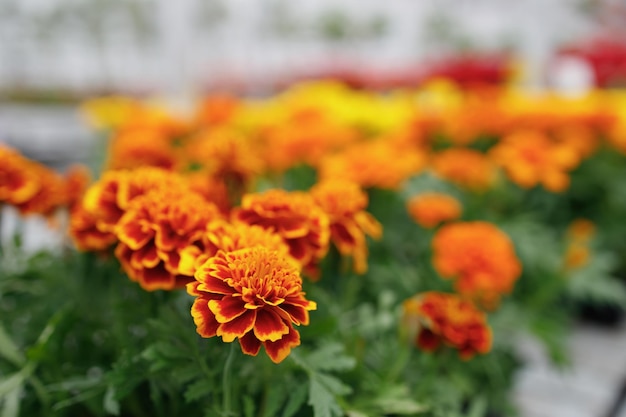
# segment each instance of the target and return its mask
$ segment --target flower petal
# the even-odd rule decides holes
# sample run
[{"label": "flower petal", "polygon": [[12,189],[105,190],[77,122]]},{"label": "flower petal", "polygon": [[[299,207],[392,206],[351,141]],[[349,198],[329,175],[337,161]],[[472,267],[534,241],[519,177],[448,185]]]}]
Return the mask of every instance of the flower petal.
[{"label": "flower petal", "polygon": [[263,343],[267,353],[271,360],[275,363],[279,363],[287,357],[293,347],[300,345],[300,334],[289,324],[289,333],[284,336],[275,342],[267,341]]},{"label": "flower petal", "polygon": [[232,342],[236,338],[242,337],[253,328],[256,318],[256,310],[246,310],[245,313],[226,323],[222,323],[218,328],[216,334],[222,337],[223,342]]},{"label": "flower petal", "polygon": [[258,309],[257,316],[254,326],[254,335],[261,341],[269,341],[274,342],[280,339],[289,332],[289,327],[279,315],[274,312],[267,309]]},{"label": "flower petal", "polygon": [[226,323],[241,315],[246,312],[245,304],[240,297],[226,297],[220,300],[211,300],[209,303],[209,308],[216,317],[216,320],[220,323]]},{"label": "flower petal", "polygon": [[215,336],[220,323],[215,320],[215,317],[208,307],[209,300],[206,298],[201,296],[195,300],[191,308],[191,314],[196,325],[196,329],[198,334],[203,337],[208,338]]},{"label": "flower petal", "polygon": [[261,342],[256,338],[253,331],[250,331],[238,339],[243,353],[249,355],[256,356],[259,351],[261,346]]}]

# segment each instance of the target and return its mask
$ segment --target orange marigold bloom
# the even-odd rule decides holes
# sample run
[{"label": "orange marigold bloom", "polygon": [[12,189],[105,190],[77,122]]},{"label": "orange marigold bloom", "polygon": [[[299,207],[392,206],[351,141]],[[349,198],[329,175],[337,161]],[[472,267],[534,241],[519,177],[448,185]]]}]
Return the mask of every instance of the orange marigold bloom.
[{"label": "orange marigold bloom", "polygon": [[564,260],[564,266],[566,270],[571,270],[580,268],[588,264],[590,257],[590,251],[587,243],[574,241],[569,243],[566,249]]},{"label": "orange marigold bloom", "polygon": [[38,214],[51,217],[55,210],[65,204],[67,200],[66,195],[66,188],[63,178],[58,173],[43,165],[29,160],[29,170],[35,175],[38,186],[37,192],[28,199],[20,203],[14,204],[22,215]]},{"label": "orange marigold bloom", "polygon": [[327,157],[321,162],[319,174],[321,179],[340,179],[355,182],[365,188],[374,187],[395,190],[399,188],[402,182],[421,171],[425,163],[425,157],[423,153],[415,148],[395,146],[387,141],[377,140],[354,145],[348,148],[341,153]]},{"label": "orange marigold bloom", "polygon": [[181,261],[179,267],[182,273],[186,275],[193,275],[198,268],[211,257],[215,255],[219,249],[228,252],[251,247],[260,246],[279,252],[283,257],[290,257],[289,252],[289,248],[281,236],[275,233],[270,229],[266,229],[257,225],[249,225],[241,222],[229,223],[224,220],[216,220],[207,224],[205,232],[202,236],[201,241],[197,244],[184,249],[181,253]]},{"label": "orange marigold bloom", "polygon": [[132,199],[154,189],[169,189],[188,190],[188,185],[182,177],[174,173],[157,168],[145,167],[130,171],[106,171],[101,178],[88,189],[84,198],[84,206],[96,219],[97,228],[104,232],[112,232],[115,226],[124,213]]},{"label": "orange marigold bloom", "polygon": [[508,177],[522,188],[530,188],[540,184],[550,191],[557,192],[565,190],[569,185],[569,177],[567,172],[577,166],[580,161],[580,157],[574,148],[556,143],[543,133],[538,131],[519,131],[504,137],[501,142],[494,146],[490,152],[496,162],[503,167]]},{"label": "orange marigold bloom", "polygon": [[113,233],[101,231],[96,225],[97,220],[95,216],[84,208],[83,204],[76,204],[70,212],[69,227],[69,234],[77,249],[81,251],[103,251],[111,247],[117,240],[116,236]]},{"label": "orange marigold bloom", "polygon": [[413,196],[407,203],[407,209],[410,215],[416,223],[425,228],[433,228],[443,222],[457,219],[461,216],[462,208],[458,200],[451,196],[443,193],[430,192]]},{"label": "orange marigold bloom", "polygon": [[316,267],[319,261],[326,255],[329,245],[330,233],[328,216],[315,202],[309,193],[301,192],[290,192],[278,189],[274,189],[261,193],[245,194],[242,200],[241,207],[233,209],[233,219],[252,225],[258,225],[264,228],[269,229],[281,236],[290,248],[290,255],[295,259],[314,277],[316,273]]},{"label": "orange marigold bloom", "polygon": [[293,348],[300,344],[300,335],[293,325],[309,325],[309,311],[316,309],[316,302],[306,300],[302,287],[302,281],[297,267],[280,253],[267,248],[257,246],[228,252],[220,251],[206,262],[195,274],[196,281],[187,285],[187,292],[196,297],[191,312],[199,334],[206,338],[220,336],[224,342],[232,342],[237,338],[244,354],[256,356],[263,345],[267,354],[273,362],[278,363],[285,359]]},{"label": "orange marigold bloom", "polygon": [[111,140],[109,147],[108,159],[106,164],[107,168],[112,170],[127,169],[150,166],[171,170],[175,169],[178,163],[176,149],[172,142],[172,138],[161,131],[147,128],[129,129],[118,132]]},{"label": "orange marigold bloom", "polygon": [[64,176],[65,190],[66,199],[67,199],[66,203],[71,210],[80,204],[83,196],[91,181],[91,175],[88,167],[78,164],[71,166],[66,172]]},{"label": "orange marigold bloom", "polygon": [[455,279],[455,288],[461,295],[468,296],[487,308],[494,308],[498,303],[501,295],[510,293],[521,272],[521,264],[515,253],[513,244],[509,237],[494,225],[490,223],[481,221],[452,223],[442,226],[436,233],[432,241],[434,267],[443,278]]},{"label": "orange marigold bloom", "polygon": [[203,170],[191,172],[185,176],[190,188],[195,192],[201,195],[207,200],[215,204],[225,215],[229,213],[232,207],[230,199],[227,185],[223,178],[215,177]]},{"label": "orange marigold bloom", "polygon": [[212,126],[221,125],[229,122],[237,112],[241,108],[242,104],[238,98],[225,94],[217,94],[206,97],[199,103],[195,113],[195,120],[198,125],[203,126]]},{"label": "orange marigold bloom", "polygon": [[341,254],[352,257],[354,271],[359,274],[367,273],[367,261],[368,251],[366,239],[366,234],[378,240],[382,235],[382,226],[371,214],[365,211],[368,204],[368,196],[356,183],[338,180],[329,180],[316,184],[310,191],[314,201],[329,215],[331,239]]},{"label": "orange marigold bloom", "polygon": [[31,169],[31,162],[24,158],[16,151],[6,146],[0,145],[0,204],[5,203],[13,205],[23,203],[32,198],[39,190],[41,185],[38,181],[38,177],[35,172]]},{"label": "orange marigold bloom", "polygon": [[121,262],[122,267],[132,281],[136,281],[146,290],[150,291],[158,289],[170,290],[190,282],[191,277],[182,274],[179,267],[182,250],[200,241],[207,223],[221,217],[218,208],[198,195],[184,190],[172,189],[161,189],[149,192],[132,200],[126,211],[117,224],[114,231],[119,241],[115,254]]},{"label": "orange marigold bloom", "polygon": [[460,357],[465,360],[472,358],[475,354],[484,354],[490,351],[492,343],[492,333],[486,319],[486,315],[475,307],[470,301],[463,299],[457,295],[431,291],[417,295],[403,302],[403,320],[415,342],[416,346],[427,352],[436,351],[442,344],[457,349]]},{"label": "orange marigold bloom", "polygon": [[592,238],[595,233],[596,229],[594,223],[587,219],[580,218],[575,220],[568,226],[567,230],[567,234],[570,239],[578,241],[585,242]]},{"label": "orange marigold bloom", "polygon": [[478,151],[464,148],[450,148],[433,155],[431,163],[432,168],[435,174],[446,180],[473,191],[482,191],[489,188],[493,183],[495,179],[495,166],[485,155]]}]

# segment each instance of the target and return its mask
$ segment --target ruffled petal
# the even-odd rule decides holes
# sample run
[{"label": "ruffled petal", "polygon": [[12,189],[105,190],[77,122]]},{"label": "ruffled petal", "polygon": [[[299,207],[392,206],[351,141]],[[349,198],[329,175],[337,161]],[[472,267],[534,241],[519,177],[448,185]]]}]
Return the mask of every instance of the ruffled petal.
[{"label": "ruffled petal", "polygon": [[279,363],[287,357],[293,348],[300,345],[300,334],[289,324],[289,333],[282,338],[274,342],[269,341],[263,342],[267,353],[271,360],[275,363]]}]

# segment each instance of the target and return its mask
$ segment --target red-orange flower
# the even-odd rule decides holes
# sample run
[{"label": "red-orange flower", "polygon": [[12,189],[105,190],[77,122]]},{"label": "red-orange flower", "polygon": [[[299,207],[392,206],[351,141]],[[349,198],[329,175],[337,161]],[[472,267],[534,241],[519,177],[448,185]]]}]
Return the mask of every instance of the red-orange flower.
[{"label": "red-orange flower", "polygon": [[69,228],[69,234],[77,249],[83,251],[104,251],[113,245],[118,240],[113,233],[101,231],[96,225],[97,220],[92,213],[86,210],[82,204],[78,204],[70,211]]},{"label": "red-orange flower", "polygon": [[170,189],[161,189],[149,192],[132,200],[126,211],[117,224],[114,231],[120,242],[116,248],[115,253],[121,263],[122,267],[132,281],[136,281],[146,290],[150,291],[158,289],[170,290],[188,283],[192,278],[181,273],[179,266],[182,250],[200,241],[207,223],[221,217],[218,208],[198,195],[184,190]]},{"label": "red-orange flower", "polygon": [[178,164],[178,160],[172,138],[162,131],[150,128],[130,129],[119,131],[111,140],[109,148],[107,163],[107,169],[115,170],[124,169],[131,169],[148,166],[157,167],[170,170],[175,168]]},{"label": "red-orange flower", "polygon": [[85,165],[75,164],[70,167],[65,173],[64,178],[66,203],[71,211],[76,206],[80,205],[84,194],[91,180],[91,175],[89,170]]},{"label": "red-orange flower", "polygon": [[462,299],[458,295],[442,293],[433,291],[419,294],[405,301],[403,305],[404,322],[415,341],[416,346],[426,351],[431,352],[436,350],[442,345],[450,346],[458,350],[459,356],[465,360],[472,358],[476,354],[484,354],[490,351],[492,343],[492,332],[487,323],[485,314],[477,309],[470,301]]},{"label": "red-orange flower", "polygon": [[309,325],[309,311],[316,309],[316,303],[305,299],[298,268],[278,252],[260,246],[229,252],[220,251],[206,262],[195,274],[196,281],[187,285],[187,292],[196,297],[191,312],[199,334],[206,338],[220,336],[224,342],[232,342],[237,338],[244,353],[250,355],[257,355],[262,345],[273,362],[278,363],[285,359],[293,347],[300,345],[300,335],[293,325]]},{"label": "red-orange flower", "polygon": [[317,263],[327,254],[330,236],[329,221],[328,217],[307,192],[290,192],[278,189],[273,189],[265,192],[243,195],[241,207],[233,209],[233,219],[252,225],[257,225],[273,231],[282,237],[289,247],[291,256],[299,262],[311,275],[315,275]]},{"label": "red-orange flower", "polygon": [[329,217],[331,238],[340,253],[345,256],[351,256],[353,260],[353,268],[356,273],[362,274],[367,271],[367,261],[368,251],[366,239],[366,234],[376,239],[380,238],[382,234],[382,226],[371,214],[365,211],[368,204],[368,196],[356,183],[338,180],[327,180],[314,186],[310,191],[313,198]]},{"label": "red-orange flower", "polygon": [[29,160],[29,170],[35,175],[38,186],[37,192],[25,201],[14,205],[22,215],[37,214],[51,217],[55,210],[66,203],[66,190],[63,178],[58,173],[43,165]]},{"label": "red-orange flower", "polygon": [[481,191],[490,187],[495,179],[495,168],[491,161],[483,154],[475,150],[463,148],[450,148],[438,153],[434,154],[431,162],[433,171],[440,177],[446,180],[473,191]]},{"label": "red-orange flower", "polygon": [[510,293],[521,272],[521,264],[515,253],[513,244],[507,235],[491,223],[481,221],[452,223],[442,226],[436,233],[432,241],[434,267],[443,278],[455,279],[455,288],[461,295],[468,296],[487,308],[494,308],[498,303],[501,295]]},{"label": "red-orange flower", "polygon": [[413,196],[407,203],[407,209],[410,215],[416,223],[425,228],[432,228],[443,222],[457,219],[461,216],[462,208],[458,200],[451,196],[446,194],[433,192],[429,192]]}]

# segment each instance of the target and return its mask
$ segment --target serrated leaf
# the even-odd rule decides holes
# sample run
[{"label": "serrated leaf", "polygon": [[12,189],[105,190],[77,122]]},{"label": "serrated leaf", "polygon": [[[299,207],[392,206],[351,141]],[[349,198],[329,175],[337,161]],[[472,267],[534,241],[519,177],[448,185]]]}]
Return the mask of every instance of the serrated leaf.
[{"label": "serrated leaf", "polygon": [[311,368],[324,371],[342,371],[352,369],[356,364],[356,360],[353,358],[345,354],[343,345],[336,343],[329,343],[321,347],[307,356],[306,360]]},{"label": "serrated leaf", "polygon": [[282,417],[291,417],[298,412],[298,411],[304,403],[307,397],[308,383],[302,383],[297,386],[294,390],[290,391],[287,403],[283,412]]},{"label": "serrated leaf", "polygon": [[106,412],[115,416],[119,415],[120,411],[120,405],[116,398],[116,392],[114,386],[109,386],[106,391],[104,396],[103,403],[103,407]]},{"label": "serrated leaf", "polygon": [[186,402],[191,402],[199,399],[211,393],[213,387],[204,379],[200,379],[189,385],[184,394]]},{"label": "serrated leaf", "polygon": [[319,381],[315,378],[310,379],[308,404],[313,407],[314,417],[330,417],[341,416],[342,412],[332,393]]},{"label": "serrated leaf", "polygon": [[337,378],[331,375],[318,373],[314,375],[315,380],[316,379],[326,387],[332,394],[337,395],[347,395],[351,393],[352,389],[346,385]]}]

